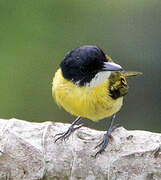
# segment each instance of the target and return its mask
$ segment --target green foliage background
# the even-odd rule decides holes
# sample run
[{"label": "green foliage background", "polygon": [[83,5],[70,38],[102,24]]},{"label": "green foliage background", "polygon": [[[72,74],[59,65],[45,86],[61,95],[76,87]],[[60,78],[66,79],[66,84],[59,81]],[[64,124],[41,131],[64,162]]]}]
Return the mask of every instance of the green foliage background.
[{"label": "green foliage background", "polygon": [[[108,0],[44,0],[0,0],[0,83],[0,117],[9,119],[13,117],[33,121],[43,121],[47,120],[67,122],[72,122],[74,118],[63,110],[58,108],[54,102],[51,95],[51,88],[52,78],[61,61],[67,52],[74,48],[84,45],[97,45],[100,47],[118,63],[122,65],[127,70],[135,70],[143,72],[144,75],[129,79],[129,94],[125,97],[124,106],[118,114],[117,119],[124,127],[131,129],[141,129],[150,130],[158,132],[161,131],[161,0],[137,0],[133,1],[125,0],[120,1]],[[107,121],[103,120],[98,123],[94,123],[89,120],[84,120],[85,125],[99,129],[105,130],[107,126]]]}]

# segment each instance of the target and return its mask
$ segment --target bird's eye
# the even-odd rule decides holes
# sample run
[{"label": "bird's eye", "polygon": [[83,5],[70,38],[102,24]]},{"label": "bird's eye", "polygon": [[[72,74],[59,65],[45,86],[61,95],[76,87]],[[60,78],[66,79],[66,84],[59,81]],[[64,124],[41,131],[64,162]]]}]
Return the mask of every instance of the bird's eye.
[{"label": "bird's eye", "polygon": [[76,60],[80,60],[80,57],[78,56],[76,56]]}]

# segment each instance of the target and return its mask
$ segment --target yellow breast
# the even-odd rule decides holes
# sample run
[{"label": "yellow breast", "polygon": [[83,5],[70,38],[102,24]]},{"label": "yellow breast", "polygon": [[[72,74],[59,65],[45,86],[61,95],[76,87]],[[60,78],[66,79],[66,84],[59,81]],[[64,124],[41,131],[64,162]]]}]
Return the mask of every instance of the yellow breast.
[{"label": "yellow breast", "polygon": [[93,88],[89,87],[80,87],[69,81],[63,78],[62,73],[60,68],[56,73],[54,78],[53,81],[52,92],[53,96],[58,104],[60,105],[67,111],[73,115],[78,116],[84,117],[92,120],[95,121],[108,117],[119,111],[122,105],[123,99],[123,97],[118,98],[114,99],[109,96],[108,85],[109,85],[109,81],[108,80],[104,83],[98,86]]}]

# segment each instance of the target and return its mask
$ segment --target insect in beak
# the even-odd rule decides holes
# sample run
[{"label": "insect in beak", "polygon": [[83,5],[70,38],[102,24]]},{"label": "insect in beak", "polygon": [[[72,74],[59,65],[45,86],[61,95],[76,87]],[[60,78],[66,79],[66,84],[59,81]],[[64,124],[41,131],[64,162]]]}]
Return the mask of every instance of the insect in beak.
[{"label": "insect in beak", "polygon": [[121,74],[125,77],[129,77],[138,75],[142,75],[143,73],[142,72],[128,71],[122,71]]}]

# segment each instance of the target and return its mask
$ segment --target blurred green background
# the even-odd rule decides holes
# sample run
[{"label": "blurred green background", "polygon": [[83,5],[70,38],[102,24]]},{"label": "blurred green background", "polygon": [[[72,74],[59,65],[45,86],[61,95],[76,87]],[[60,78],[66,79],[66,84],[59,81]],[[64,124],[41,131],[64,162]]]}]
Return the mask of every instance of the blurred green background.
[{"label": "blurred green background", "polygon": [[[97,45],[100,47],[118,63],[123,66],[126,70],[134,70],[143,72],[142,76],[130,78],[128,81],[130,87],[129,93],[125,98],[124,105],[117,117],[117,121],[126,128],[131,129],[141,129],[158,132],[161,131],[161,0],[137,0],[133,1],[125,0],[120,1],[108,0],[69,0],[71,1],[63,0],[0,0],[0,96],[0,118],[4,118],[8,119],[13,117],[30,121],[42,122],[47,120],[71,123],[75,118],[56,105],[51,94],[52,78],[60,62],[68,51],[77,47],[84,45]],[[105,130],[108,124],[107,120],[103,120],[98,123],[94,123],[89,120],[83,120],[86,126],[98,129]]]}]

